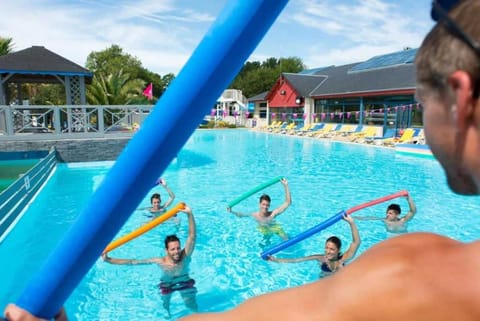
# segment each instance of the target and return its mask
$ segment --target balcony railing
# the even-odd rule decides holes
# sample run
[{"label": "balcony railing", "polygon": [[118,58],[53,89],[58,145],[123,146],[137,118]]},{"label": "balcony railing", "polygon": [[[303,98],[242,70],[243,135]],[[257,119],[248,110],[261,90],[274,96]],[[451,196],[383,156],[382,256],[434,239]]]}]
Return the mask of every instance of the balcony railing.
[{"label": "balcony railing", "polygon": [[0,106],[0,140],[37,140],[67,138],[108,137],[114,134],[117,135],[130,136],[135,132],[152,110],[153,106],[147,105],[118,105],[113,106],[73,105],[52,106],[38,105],[16,105],[11,106]]},{"label": "balcony railing", "polygon": [[[4,106],[0,105],[0,141],[25,140],[47,140],[89,138],[103,138],[115,136],[132,136],[150,113],[154,106],[150,105],[65,105],[56,106],[50,105],[18,105]],[[244,110],[233,115],[219,114],[221,119],[227,123],[239,126],[251,126],[251,119],[247,119]],[[209,120],[214,120],[214,116],[205,116]]]}]

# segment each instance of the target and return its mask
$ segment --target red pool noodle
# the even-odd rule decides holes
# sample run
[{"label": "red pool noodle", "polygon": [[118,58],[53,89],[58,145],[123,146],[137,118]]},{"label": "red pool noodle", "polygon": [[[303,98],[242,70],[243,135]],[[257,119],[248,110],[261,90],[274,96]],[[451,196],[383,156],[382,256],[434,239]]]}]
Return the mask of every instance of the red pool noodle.
[{"label": "red pool noodle", "polygon": [[349,215],[352,213],[365,208],[368,207],[381,203],[385,202],[389,200],[394,199],[399,197],[403,197],[408,195],[408,191],[407,190],[403,190],[396,193],[382,197],[378,199],[367,202],[353,207],[345,211],[346,214]]}]

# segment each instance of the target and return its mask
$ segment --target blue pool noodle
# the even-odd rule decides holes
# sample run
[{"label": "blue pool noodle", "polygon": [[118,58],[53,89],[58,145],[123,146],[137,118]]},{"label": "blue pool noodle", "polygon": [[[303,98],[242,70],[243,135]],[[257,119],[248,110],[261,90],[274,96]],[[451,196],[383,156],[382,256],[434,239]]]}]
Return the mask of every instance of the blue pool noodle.
[{"label": "blue pool noodle", "polygon": [[211,108],[224,89],[233,79],[285,6],[289,0],[230,0],[227,4],[179,74],[166,91],[140,129],[127,145],[107,175],[77,219],[38,271],[29,282],[16,302],[17,305],[35,315],[47,319],[53,317],[91,267],[97,260],[105,247],[113,238],[151,188],[153,180],[161,175]]},{"label": "blue pool noodle", "polygon": [[271,248],[264,251],[261,254],[262,259],[266,259],[270,256],[303,240],[325,229],[339,221],[347,214],[343,209],[342,211],[336,214],[328,219],[313,227],[301,233],[296,236],[276,245]]}]

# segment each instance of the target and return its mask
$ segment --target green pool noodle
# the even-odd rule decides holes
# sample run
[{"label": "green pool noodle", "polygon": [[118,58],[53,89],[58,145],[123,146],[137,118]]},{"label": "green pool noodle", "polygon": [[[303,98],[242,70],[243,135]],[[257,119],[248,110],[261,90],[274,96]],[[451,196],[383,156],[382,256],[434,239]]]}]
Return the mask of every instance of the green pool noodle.
[{"label": "green pool noodle", "polygon": [[228,203],[227,208],[231,208],[242,201],[243,200],[249,197],[257,192],[266,188],[278,182],[282,179],[283,179],[283,176],[278,176],[264,183],[257,186],[251,190],[243,194],[234,200]]}]

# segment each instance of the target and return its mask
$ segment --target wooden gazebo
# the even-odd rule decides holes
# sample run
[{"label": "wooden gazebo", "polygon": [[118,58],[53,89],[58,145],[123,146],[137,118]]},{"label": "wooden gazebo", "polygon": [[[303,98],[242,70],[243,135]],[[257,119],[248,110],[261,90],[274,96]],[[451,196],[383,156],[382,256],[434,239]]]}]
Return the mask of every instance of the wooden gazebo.
[{"label": "wooden gazebo", "polygon": [[[93,75],[90,71],[71,61],[49,50],[42,46],[32,46],[32,47],[5,55],[0,57],[0,105],[6,105],[11,103],[12,99],[8,84],[14,83],[20,89],[21,84],[32,83],[62,84],[65,88],[66,100],[67,105],[86,105],[85,85],[91,83]],[[22,99],[20,95],[21,91],[17,89],[18,95],[17,100],[21,105]]]}]

